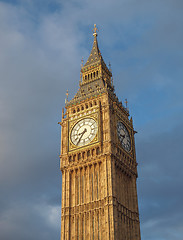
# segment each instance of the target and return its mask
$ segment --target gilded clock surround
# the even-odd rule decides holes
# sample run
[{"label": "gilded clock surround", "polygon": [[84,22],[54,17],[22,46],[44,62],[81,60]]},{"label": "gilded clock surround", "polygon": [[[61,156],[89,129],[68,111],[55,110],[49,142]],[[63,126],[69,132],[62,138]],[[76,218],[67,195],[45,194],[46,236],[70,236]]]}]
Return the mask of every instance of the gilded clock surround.
[{"label": "gilded clock surround", "polygon": [[[97,143],[99,140],[99,135],[100,137],[99,130],[99,124],[100,124],[99,120],[98,113],[97,114],[94,110],[94,112],[90,110],[89,112],[92,112],[89,114],[80,114],[79,117],[81,118],[78,118],[74,119],[69,122],[69,151],[78,150],[76,149],[87,147],[90,145]],[[98,127],[96,135],[91,142],[86,145],[82,146],[78,146],[72,143],[71,136],[71,134],[72,130],[77,123],[81,120],[86,118],[90,118],[95,120],[97,123]]]},{"label": "gilded clock surround", "polygon": [[[61,226],[61,240],[140,240],[140,227],[136,184],[137,174],[137,167],[134,136],[136,132],[134,131],[132,118],[129,119],[129,113],[128,109],[124,107],[115,94],[111,70],[106,65],[98,48],[97,35],[97,29],[95,24],[93,36],[94,40],[91,53],[86,63],[81,69],[79,88],[74,98],[66,102],[66,111],[63,110],[60,124],[62,128],[61,135],[61,143],[60,166],[62,173],[62,203]],[[72,129],[78,121],[85,118],[93,118],[98,124],[98,130],[95,140],[84,146],[79,146],[73,145],[70,138]],[[128,153],[121,145],[117,132],[117,122],[122,121],[129,133],[131,142],[131,149]]]},{"label": "gilded clock surround", "polygon": [[96,121],[92,118],[84,118],[76,122],[76,123],[73,127],[70,134],[70,139],[72,143],[76,146],[78,146],[82,147],[86,145],[90,144],[95,137],[98,131],[98,125]]}]

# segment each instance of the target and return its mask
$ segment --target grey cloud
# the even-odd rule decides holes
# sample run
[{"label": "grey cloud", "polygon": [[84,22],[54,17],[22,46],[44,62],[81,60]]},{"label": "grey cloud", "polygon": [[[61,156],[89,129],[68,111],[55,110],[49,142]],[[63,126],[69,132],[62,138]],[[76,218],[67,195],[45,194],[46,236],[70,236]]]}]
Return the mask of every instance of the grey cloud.
[{"label": "grey cloud", "polygon": [[0,121],[1,132],[0,141],[1,146],[0,187],[2,192],[0,206],[0,239],[13,239],[58,239],[60,231],[60,204],[61,174],[59,170],[60,127],[56,124],[60,120],[61,112],[65,98],[65,93],[68,87],[71,99],[78,87],[80,62],[81,57],[87,58],[92,44],[92,31],[93,23],[97,23],[99,28],[99,45],[106,62],[111,59],[116,89],[119,98],[129,97],[131,110],[135,119],[135,126],[139,133],[137,137],[137,158],[139,162],[139,175],[138,186],[143,239],[149,240],[168,239],[180,240],[182,231],[180,225],[182,221],[180,217],[182,210],[182,195],[178,190],[182,188],[181,161],[182,152],[181,148],[182,96],[181,65],[182,34],[180,30],[182,25],[182,16],[180,12],[182,1],[134,1],[51,1],[60,8],[53,8],[49,11],[50,1],[40,1],[18,1],[19,5],[13,5],[0,2],[0,44],[1,48],[0,63],[0,108],[1,112]]},{"label": "grey cloud", "polygon": [[[181,160],[181,157],[183,153],[182,144],[182,139],[183,130],[182,124],[175,127],[171,132],[155,134],[145,142],[142,138],[137,144],[139,163],[139,193],[141,197],[140,203],[142,226],[144,225],[144,231],[145,239],[152,239],[158,236],[163,239],[171,239],[175,234],[175,239],[180,239],[181,229],[177,232],[177,227],[183,224],[181,218],[183,210],[182,204],[183,198],[183,194],[181,190],[183,188],[182,175],[182,170],[183,164]],[[154,223],[154,228],[153,235],[150,230]],[[159,231],[164,228],[163,232]],[[166,228],[167,224],[169,228]]]},{"label": "grey cloud", "polygon": [[[40,206],[39,207],[44,213],[42,214],[37,210],[36,206],[32,203],[31,205],[27,204],[15,206],[7,212],[5,216],[2,215],[1,226],[1,238],[4,239],[12,239],[14,238],[22,240],[27,239],[27,240],[34,239],[52,239],[56,238],[58,239],[60,234],[58,230],[57,229],[56,230],[54,225],[50,224],[48,220],[50,216],[46,214],[45,213],[45,209]],[[16,237],[14,234],[16,231]]]}]

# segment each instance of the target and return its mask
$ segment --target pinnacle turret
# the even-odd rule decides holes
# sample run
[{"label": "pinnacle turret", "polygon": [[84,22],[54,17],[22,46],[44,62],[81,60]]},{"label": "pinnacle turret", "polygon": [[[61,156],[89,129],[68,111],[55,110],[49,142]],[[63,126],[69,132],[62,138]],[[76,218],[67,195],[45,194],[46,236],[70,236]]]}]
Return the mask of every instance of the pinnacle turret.
[{"label": "pinnacle turret", "polygon": [[127,116],[129,115],[128,110],[128,109],[123,106],[121,102],[119,102],[114,90],[113,78],[112,75],[111,65],[109,62],[109,69],[106,65],[103,59],[100,51],[98,46],[97,35],[98,28],[97,30],[96,24],[94,24],[93,34],[94,38],[92,49],[89,57],[84,66],[83,62],[83,58],[81,61],[81,70],[80,75],[79,88],[74,98],[69,101],[66,102],[66,107],[79,103],[86,100],[87,99],[93,98],[106,93],[117,103],[122,110]]},{"label": "pinnacle turret", "polygon": [[82,78],[82,84],[87,84],[85,83],[91,82],[95,80],[100,78],[102,80],[106,82],[106,84],[110,85],[111,87],[111,80],[112,74],[111,72],[106,65],[103,59],[100,51],[98,46],[97,35],[98,35],[97,32],[98,30],[95,23],[94,25],[93,33],[94,39],[92,49],[88,59],[84,66],[81,68]]},{"label": "pinnacle turret", "polygon": [[93,34],[94,38],[93,45],[90,55],[85,65],[84,64],[84,68],[88,66],[93,65],[97,63],[98,63],[102,62],[100,61],[103,60],[98,46],[97,35],[98,35],[97,33],[98,29],[96,28],[96,24],[94,24],[94,28],[93,32],[94,32]]}]

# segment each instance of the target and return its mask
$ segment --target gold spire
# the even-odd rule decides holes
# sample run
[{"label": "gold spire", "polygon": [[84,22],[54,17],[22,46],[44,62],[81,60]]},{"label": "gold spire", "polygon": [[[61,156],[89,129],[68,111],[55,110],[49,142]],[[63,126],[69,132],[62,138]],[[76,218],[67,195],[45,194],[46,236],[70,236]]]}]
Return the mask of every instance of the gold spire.
[{"label": "gold spire", "polygon": [[98,29],[97,30],[96,24],[94,24],[93,35],[94,37],[98,35],[97,33]]},{"label": "gold spire", "polygon": [[68,98],[69,94],[68,89],[66,92],[66,96],[65,103],[69,102],[68,101]]},{"label": "gold spire", "polygon": [[94,37],[92,49],[87,61],[83,67],[81,67],[82,79],[82,84],[93,81],[100,78],[105,81],[109,85],[111,85],[111,80],[112,74],[106,65],[103,59],[100,51],[98,46],[97,35],[98,29],[96,26],[96,24],[94,24],[93,35]]},{"label": "gold spire", "polygon": [[83,67],[83,63],[84,61],[82,56],[81,63],[81,69]]},{"label": "gold spire", "polygon": [[101,56],[101,55],[98,45],[97,37],[98,33],[97,35],[98,27],[97,29],[96,24],[94,24],[93,34],[94,38],[93,46],[89,57],[85,65],[83,66],[85,67],[91,65],[95,65],[93,64],[98,63],[100,62],[102,57]]}]

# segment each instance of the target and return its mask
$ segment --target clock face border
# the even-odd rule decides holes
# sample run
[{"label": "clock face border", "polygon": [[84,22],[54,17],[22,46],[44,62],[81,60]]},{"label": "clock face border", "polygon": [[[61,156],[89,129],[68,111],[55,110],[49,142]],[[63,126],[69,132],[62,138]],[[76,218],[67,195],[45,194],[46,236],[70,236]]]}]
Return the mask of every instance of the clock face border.
[{"label": "clock face border", "polygon": [[[116,124],[116,128],[118,141],[120,144],[120,148],[121,146],[123,150],[124,149],[127,153],[131,153],[132,151],[132,140],[131,133],[128,128],[124,122],[125,121],[123,121],[120,119],[118,119]],[[119,136],[118,131],[118,124],[121,123],[124,127],[127,133],[130,140],[130,149],[129,150],[126,148],[125,147],[122,143]]]},{"label": "clock face border", "polygon": [[[68,133],[69,135],[68,142],[69,140],[68,145],[68,149],[69,153],[71,151],[77,150],[81,148],[83,148],[83,149],[88,147],[94,144],[99,142],[100,136],[100,132],[99,130],[100,126],[98,113],[94,113],[96,114],[90,114],[84,115],[81,117],[79,117],[76,119],[69,121],[69,129]],[[97,131],[95,136],[88,144],[80,146],[75,145],[72,141],[71,136],[72,131],[76,124],[82,120],[84,119],[88,119],[88,118],[92,119],[96,122],[97,126]]]},{"label": "clock face border", "polygon": [[82,147],[87,145],[91,143],[95,137],[98,131],[98,125],[96,121],[92,118],[91,117],[87,117],[85,118],[84,118],[75,123],[75,124],[72,129],[70,135],[71,142],[76,146]]}]

